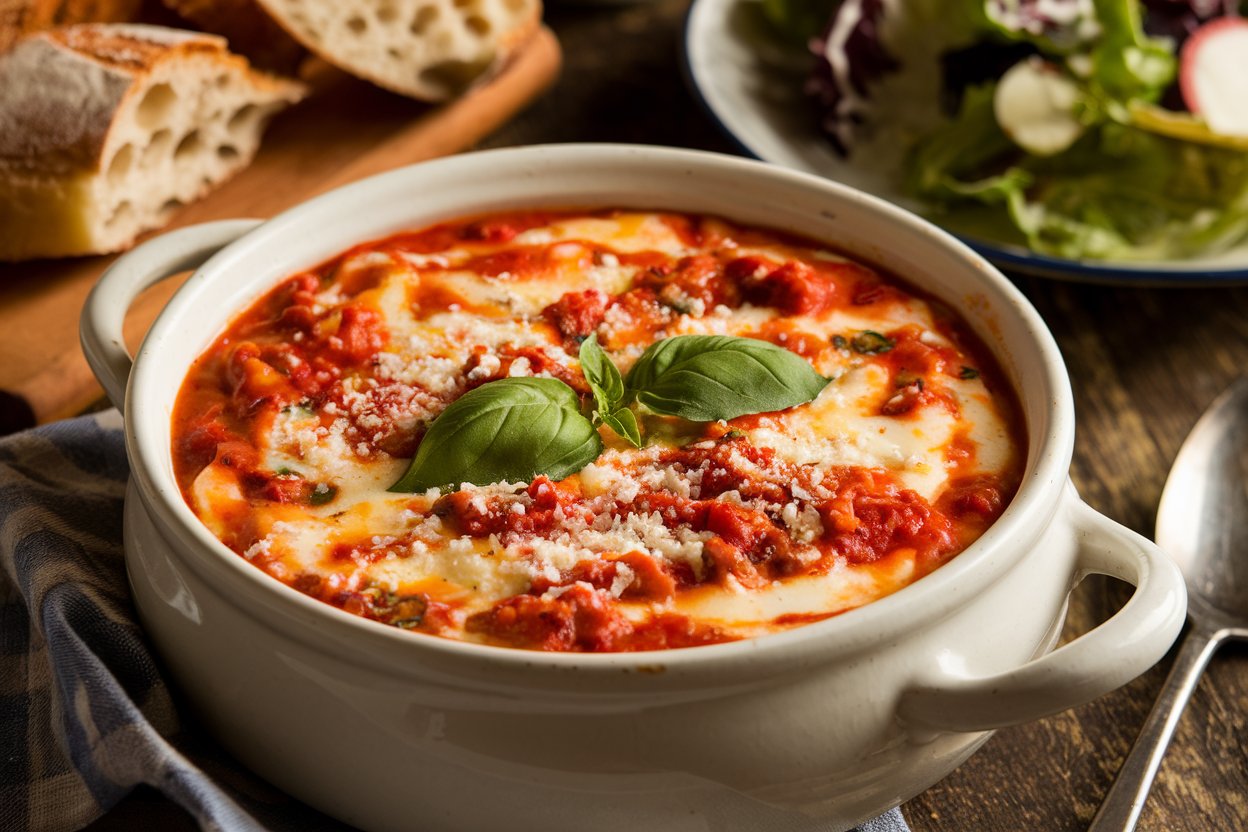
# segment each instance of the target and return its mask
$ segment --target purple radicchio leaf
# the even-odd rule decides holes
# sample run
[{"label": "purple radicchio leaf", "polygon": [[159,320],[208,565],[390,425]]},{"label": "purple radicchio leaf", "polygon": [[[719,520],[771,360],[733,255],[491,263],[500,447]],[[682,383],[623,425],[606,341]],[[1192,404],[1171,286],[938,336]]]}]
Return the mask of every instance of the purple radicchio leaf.
[{"label": "purple radicchio leaf", "polygon": [[1235,0],[1142,0],[1144,30],[1149,36],[1170,38],[1174,41],[1176,51],[1182,44],[1200,25],[1214,18],[1235,15],[1238,4]]},{"label": "purple radicchio leaf", "polygon": [[899,61],[887,52],[880,38],[880,22],[886,10],[884,0],[846,0],[837,9],[822,36],[811,41],[811,49],[817,58],[816,66],[806,84],[806,93],[815,99],[822,129],[838,153],[848,155],[857,128],[868,119],[871,85],[900,68]]}]

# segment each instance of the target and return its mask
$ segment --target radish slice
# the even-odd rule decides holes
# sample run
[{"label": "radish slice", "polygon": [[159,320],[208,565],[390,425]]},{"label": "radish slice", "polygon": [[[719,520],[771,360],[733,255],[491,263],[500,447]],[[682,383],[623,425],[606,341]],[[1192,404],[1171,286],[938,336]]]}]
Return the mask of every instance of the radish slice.
[{"label": "radish slice", "polygon": [[1197,29],[1183,46],[1180,56],[1180,89],[1185,103],[1191,112],[1202,116],[1212,132],[1248,137],[1248,20],[1236,17],[1225,17],[1209,22]]},{"label": "radish slice", "polygon": [[994,114],[999,125],[1009,138],[1029,153],[1040,156],[1054,155],[1070,147],[1085,130],[1073,113],[1079,94],[1078,87],[1051,64],[1037,58],[1028,58],[1016,64],[1004,73],[995,90],[993,104]]}]

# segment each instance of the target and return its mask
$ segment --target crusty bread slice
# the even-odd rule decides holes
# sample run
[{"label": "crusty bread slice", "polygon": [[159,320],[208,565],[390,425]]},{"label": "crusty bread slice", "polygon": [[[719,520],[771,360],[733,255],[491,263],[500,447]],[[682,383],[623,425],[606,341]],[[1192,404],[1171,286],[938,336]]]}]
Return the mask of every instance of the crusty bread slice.
[{"label": "crusty bread slice", "polygon": [[246,56],[254,67],[274,72],[293,75],[307,52],[253,0],[162,0],[165,6],[190,22],[196,29],[225,37],[231,51]]},{"label": "crusty bread slice", "polygon": [[257,0],[266,11],[297,40],[331,64],[396,92],[426,101],[443,101],[456,96],[500,67],[536,32],[541,20],[541,0],[339,0],[330,3],[313,0]]},{"label": "crusty bread slice", "polygon": [[129,246],[140,232],[162,225],[178,206],[194,200],[251,162],[269,117],[306,94],[302,84],[252,71],[243,58],[227,52],[223,38],[159,27],[124,24],[85,24],[34,34],[0,57],[0,260],[110,252]]},{"label": "crusty bread slice", "polygon": [[122,22],[135,19],[143,0],[0,0],[0,51],[4,50],[25,35],[63,25],[91,22]]}]

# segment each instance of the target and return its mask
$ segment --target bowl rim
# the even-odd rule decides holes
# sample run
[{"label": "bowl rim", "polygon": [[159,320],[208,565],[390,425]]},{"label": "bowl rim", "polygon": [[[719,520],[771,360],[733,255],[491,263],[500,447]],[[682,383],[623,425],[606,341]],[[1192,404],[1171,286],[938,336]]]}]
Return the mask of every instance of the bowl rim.
[{"label": "bowl rim", "polygon": [[[970,590],[995,580],[1048,525],[1062,503],[1074,442],[1073,398],[1062,357],[1049,330],[1027,298],[989,262],[958,239],[920,217],[876,197],[819,177],[757,161],[705,151],[622,144],[558,144],[476,151],[391,170],[318,195],[269,219],[210,258],[180,287],[156,319],[138,351],[127,386],[125,432],[132,473],[146,509],[175,552],[184,547],[194,555],[183,560],[219,591],[223,581],[254,599],[264,599],[267,611],[316,622],[338,641],[353,644],[352,657],[361,659],[370,645],[382,652],[407,651],[476,668],[503,667],[528,673],[575,671],[619,677],[621,670],[671,677],[673,673],[654,674],[654,668],[692,673],[727,669],[748,659],[843,654],[898,635],[916,622],[911,619],[938,620],[966,604]],[[551,653],[481,644],[401,630],[357,616],[307,596],[268,575],[225,546],[194,516],[171,477],[170,449],[161,447],[142,423],[163,413],[159,408],[144,408],[142,402],[163,384],[147,358],[163,338],[174,336],[194,304],[196,292],[235,260],[262,252],[269,237],[292,227],[317,225],[319,215],[395,181],[444,176],[485,176],[492,170],[518,170],[535,163],[567,167],[603,165],[678,166],[703,175],[766,179],[779,186],[820,193],[848,209],[870,213],[929,238],[958,258],[990,294],[1020,318],[1042,367],[1039,394],[1049,399],[1042,424],[1028,424],[1025,401],[1019,394],[1028,448],[1023,481],[1004,513],[975,542],[935,571],[889,595],[830,618],[782,631],[726,643],[625,653]],[[243,595],[221,593],[255,619],[262,611],[243,604]],[[1008,367],[999,347],[987,344],[995,356]],[[541,177],[533,177],[535,196],[541,194]],[[961,308],[960,314],[972,320],[977,313]],[[1018,550],[1012,557],[1001,553],[1011,546]]]}]

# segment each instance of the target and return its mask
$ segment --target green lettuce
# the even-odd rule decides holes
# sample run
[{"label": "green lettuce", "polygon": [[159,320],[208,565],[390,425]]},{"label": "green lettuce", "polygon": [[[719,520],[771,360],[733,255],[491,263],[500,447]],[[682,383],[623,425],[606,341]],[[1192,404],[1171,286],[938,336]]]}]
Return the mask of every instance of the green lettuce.
[{"label": "green lettuce", "polygon": [[1025,156],[1000,130],[992,114],[992,84],[968,90],[957,117],[924,139],[907,158],[909,188],[956,225],[958,213],[973,214],[977,205],[1003,207],[1015,227],[1032,250],[1064,258],[1161,259],[1186,256],[1227,247],[1248,234],[1248,155],[1236,150],[1183,142],[1109,120],[1093,125],[1068,151],[1046,158]]},{"label": "green lettuce", "polygon": [[1082,93],[1076,111],[1085,133],[1069,148],[1048,158],[1029,155],[1013,143],[996,122],[993,108],[994,82],[966,89],[958,113],[918,141],[906,158],[905,173],[908,190],[929,204],[946,224],[974,234],[974,224],[994,212],[1006,214],[1020,241],[1039,252],[1066,258],[1137,260],[1180,258],[1224,249],[1248,236],[1248,155],[1237,149],[1190,142],[1141,129],[1130,122],[1129,111],[1135,102],[1154,103],[1174,78],[1175,58],[1170,43],[1146,36],[1141,25],[1139,4],[1133,0],[1094,0],[1097,27],[1081,52],[1047,33],[1011,28],[988,14],[995,5],[978,0],[972,4],[988,37],[1028,39],[1077,83]]},{"label": "green lettuce", "polygon": [[[1148,37],[1143,30],[1138,0],[1095,0],[1094,4],[1101,33],[1091,51],[1091,85],[1109,101],[1124,106],[1133,99],[1155,102],[1174,79],[1177,69],[1177,60],[1171,43],[1162,39]],[[1125,120],[1125,111],[1115,114],[1120,120]]]},{"label": "green lettuce", "polygon": [[833,0],[761,0],[760,7],[764,16],[778,34],[792,43],[804,46],[812,38],[816,37],[825,27],[834,9],[838,3]]},{"label": "green lettuce", "polygon": [[1238,151],[1189,143],[1152,134],[1134,127],[1109,123],[1087,136],[1067,152],[1029,165],[1035,184],[1009,196],[1010,216],[1035,250],[1060,256],[1129,260],[1178,258],[1226,248],[1248,234],[1248,156]]},{"label": "green lettuce", "polygon": [[[993,112],[994,83],[967,88],[956,117],[936,128],[914,147],[906,162],[906,182],[908,190],[927,201],[946,206],[964,198],[991,204],[1006,204],[1010,194],[1027,187],[1031,181],[1029,175],[1016,166],[1001,167],[1001,161],[1017,154],[1016,146],[998,125]],[[991,172],[995,166],[1000,172]]]}]

